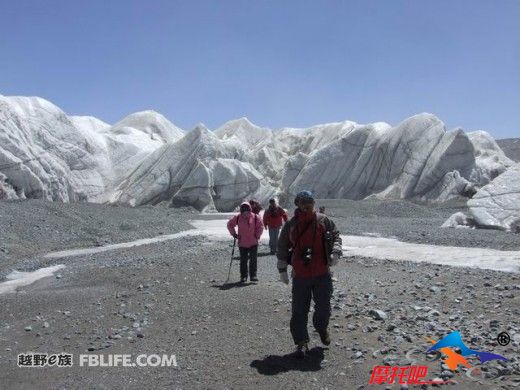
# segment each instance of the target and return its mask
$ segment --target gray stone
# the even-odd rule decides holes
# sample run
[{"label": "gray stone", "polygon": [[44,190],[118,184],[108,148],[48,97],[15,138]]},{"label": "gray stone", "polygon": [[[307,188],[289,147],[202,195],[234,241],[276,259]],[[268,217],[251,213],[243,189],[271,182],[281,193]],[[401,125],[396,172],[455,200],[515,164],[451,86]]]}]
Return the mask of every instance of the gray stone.
[{"label": "gray stone", "polygon": [[374,319],[383,321],[387,319],[388,317],[388,316],[384,311],[376,309],[372,309],[369,311],[369,315],[374,318]]}]

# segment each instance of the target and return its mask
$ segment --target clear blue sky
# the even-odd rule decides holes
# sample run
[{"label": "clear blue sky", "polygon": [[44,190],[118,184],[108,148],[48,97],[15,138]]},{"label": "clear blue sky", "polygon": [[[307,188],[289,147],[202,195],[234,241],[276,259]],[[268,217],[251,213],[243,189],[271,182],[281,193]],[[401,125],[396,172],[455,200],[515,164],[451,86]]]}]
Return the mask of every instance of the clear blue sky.
[{"label": "clear blue sky", "polygon": [[394,124],[415,113],[431,112],[439,116],[449,128],[461,126],[468,130],[485,129],[498,138],[520,136],[520,0],[445,0],[273,1],[251,0],[178,1],[54,0],[4,0],[0,6],[0,95],[37,95],[52,101],[70,114],[94,115],[110,123],[138,110],[153,109],[162,113],[181,128],[189,129],[201,121],[212,129],[230,119],[245,116],[257,124],[274,128],[285,126],[302,126],[348,119],[362,123],[384,121]]}]

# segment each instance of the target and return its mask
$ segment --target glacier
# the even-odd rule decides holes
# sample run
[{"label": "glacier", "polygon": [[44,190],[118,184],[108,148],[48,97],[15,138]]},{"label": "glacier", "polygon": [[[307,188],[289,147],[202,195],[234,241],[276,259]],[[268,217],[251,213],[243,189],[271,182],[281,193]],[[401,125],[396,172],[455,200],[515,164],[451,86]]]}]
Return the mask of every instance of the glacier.
[{"label": "glacier", "polygon": [[[459,128],[447,132],[444,122],[432,114],[424,113],[413,116],[394,126],[384,122],[364,124],[348,121],[321,124],[306,128],[284,128],[275,130],[253,124],[246,118],[231,120],[212,132],[201,123],[188,132],[181,129],[157,112],[148,110],[134,113],[111,125],[91,116],[68,116],[58,107],[44,99],[36,97],[9,97],[0,95],[0,197],[11,199],[20,198],[37,198],[65,202],[84,201],[135,206],[165,202],[173,206],[192,206],[202,211],[232,211],[243,199],[256,198],[263,203],[273,196],[286,203],[302,188],[310,189],[320,198],[364,199],[371,197],[382,199],[413,199],[430,202],[440,202],[456,197],[474,198],[473,208],[488,208],[490,203],[476,203],[487,186],[492,185],[508,171],[515,172],[514,162],[507,158],[492,137],[484,131],[466,132]],[[499,221],[510,220],[499,216]]]},{"label": "glacier", "polygon": [[467,215],[459,212],[453,215],[444,223],[443,227],[459,227],[463,226],[488,228],[520,233],[520,163],[517,163],[511,167],[488,184],[479,189],[477,192],[467,203],[469,210]]},{"label": "glacier", "polygon": [[200,210],[233,210],[237,205],[237,201],[249,197],[254,197],[265,201],[276,194],[276,189],[264,181],[264,176],[253,167],[244,157],[245,149],[243,144],[232,139],[223,141],[202,125],[199,125],[177,142],[166,144],[155,151],[142,162],[115,190],[110,198],[110,202],[129,205],[154,204],[164,201],[171,201],[175,206],[190,205]]},{"label": "glacier", "polygon": [[180,139],[185,134],[160,114],[150,111],[132,114],[115,125],[111,126],[94,117],[68,116],[58,107],[44,99],[36,97],[8,97],[0,95],[0,187],[5,198],[38,198],[54,201],[70,202],[77,201],[105,202],[108,191],[122,181],[128,171],[133,169],[154,150],[167,143]]}]

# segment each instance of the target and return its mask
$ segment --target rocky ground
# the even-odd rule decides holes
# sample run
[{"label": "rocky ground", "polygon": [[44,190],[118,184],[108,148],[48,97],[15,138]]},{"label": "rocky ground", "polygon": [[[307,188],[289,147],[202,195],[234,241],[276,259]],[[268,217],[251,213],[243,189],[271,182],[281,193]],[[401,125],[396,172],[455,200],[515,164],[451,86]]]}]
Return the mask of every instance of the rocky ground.
[{"label": "rocky ground", "polygon": [[340,200],[318,200],[316,204],[326,206],[326,212],[334,218],[342,234],[357,235],[364,235],[368,233],[376,233],[384,237],[395,237],[402,241],[425,244],[466,247],[489,248],[501,250],[520,250],[520,234],[507,234],[498,230],[461,228],[457,229],[439,227],[454,213],[460,211],[467,213],[465,201],[452,201],[441,204],[420,204],[404,201],[382,201],[372,200],[362,201]]},{"label": "rocky ground", "polygon": [[[85,204],[67,205],[31,201],[0,203],[1,272],[3,276],[13,269],[29,270],[56,264],[67,265],[54,276],[42,279],[13,293],[0,295],[0,385],[2,389],[62,388],[125,389],[157,388],[204,389],[287,388],[354,389],[386,386],[367,385],[374,365],[429,365],[428,380],[438,377],[456,381],[452,388],[510,389],[520,387],[519,275],[474,269],[349,257],[348,253],[334,272],[333,316],[331,320],[332,345],[325,348],[313,332],[311,354],[301,362],[289,355],[293,348],[288,328],[290,309],[290,288],[278,282],[275,259],[264,245],[259,250],[259,284],[223,284],[227,274],[231,250],[229,242],[213,242],[204,237],[186,237],[160,243],[92,255],[53,260],[38,256],[48,251],[126,241],[189,229],[189,219],[211,218],[183,210],[147,207],[132,209]],[[517,235],[494,231],[438,228],[443,220],[461,207],[457,204],[429,207],[403,202],[375,202],[322,201],[344,234],[375,232],[413,242],[490,247],[498,249],[520,250],[520,240]],[[96,354],[176,354],[178,367],[79,367],[77,360],[72,368],[17,368],[17,354],[29,351],[49,353]],[[485,378],[469,379],[464,370],[453,373],[432,356],[426,357],[423,352],[432,344],[425,338],[439,339],[453,330],[459,330],[468,347],[507,356],[508,362],[492,361],[481,366]],[[497,345],[496,335],[506,330],[513,339],[508,346]],[[238,280],[238,268],[235,262],[232,280]]]},{"label": "rocky ground", "polygon": [[156,236],[167,233],[175,233],[192,227],[185,222],[187,218],[193,218],[194,211],[188,208],[176,209],[158,206],[145,206],[134,208],[101,205],[89,203],[76,203],[70,204],[56,203],[40,200],[28,200],[24,201],[5,201],[0,203],[0,277],[5,276],[5,272],[19,260],[35,257],[52,251],[73,248],[98,246]]}]

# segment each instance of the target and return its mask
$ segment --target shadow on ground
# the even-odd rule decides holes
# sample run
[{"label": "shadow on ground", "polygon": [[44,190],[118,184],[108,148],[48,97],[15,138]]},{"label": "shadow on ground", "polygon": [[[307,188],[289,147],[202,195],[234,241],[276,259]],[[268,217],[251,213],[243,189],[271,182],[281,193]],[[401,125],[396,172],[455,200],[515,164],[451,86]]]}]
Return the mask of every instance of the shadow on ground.
[{"label": "shadow on ground", "polygon": [[[259,252],[258,254],[257,252],[257,257],[265,257],[270,256],[274,256],[276,255],[269,252]],[[235,256],[231,259],[240,261],[240,256]]]},{"label": "shadow on ground", "polygon": [[211,287],[220,289],[221,290],[229,290],[235,288],[240,288],[245,287],[256,284],[257,283],[247,282],[235,282],[231,283],[225,283],[221,285],[212,285]]},{"label": "shadow on ground", "polygon": [[263,375],[275,375],[290,371],[318,371],[322,368],[321,363],[324,358],[324,349],[320,347],[315,347],[309,350],[304,359],[299,359],[294,356],[294,354],[289,354],[281,356],[277,355],[270,355],[261,360],[255,360],[249,365],[253,368],[257,369],[258,372]]}]

